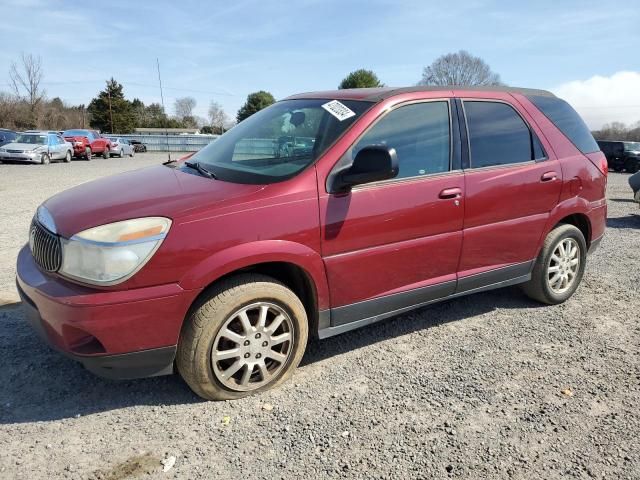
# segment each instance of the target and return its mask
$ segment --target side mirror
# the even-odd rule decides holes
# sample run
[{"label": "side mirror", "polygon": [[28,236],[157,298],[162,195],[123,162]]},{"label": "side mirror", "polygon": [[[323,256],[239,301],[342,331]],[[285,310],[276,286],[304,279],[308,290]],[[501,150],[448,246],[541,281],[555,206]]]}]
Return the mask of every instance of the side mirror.
[{"label": "side mirror", "polygon": [[356,154],[352,164],[337,172],[333,182],[332,189],[332,193],[348,191],[352,186],[395,178],[398,174],[399,170],[397,156],[395,149],[384,145],[371,145],[363,148]]}]

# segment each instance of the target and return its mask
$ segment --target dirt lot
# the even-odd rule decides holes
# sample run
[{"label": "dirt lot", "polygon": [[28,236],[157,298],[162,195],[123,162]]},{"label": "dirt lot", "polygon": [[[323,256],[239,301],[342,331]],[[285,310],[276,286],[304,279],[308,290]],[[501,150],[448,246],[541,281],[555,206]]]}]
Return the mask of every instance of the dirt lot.
[{"label": "dirt lot", "polygon": [[[590,258],[586,276],[576,295],[562,306],[548,307],[533,303],[514,288],[479,294],[422,309],[371,327],[312,344],[293,380],[276,391],[235,402],[206,403],[194,396],[178,376],[116,383],[100,379],[45,347],[23,321],[20,306],[0,306],[0,478],[267,478],[519,478],[640,478],[640,328],[638,324],[640,268],[640,216],[627,185],[627,175],[610,174],[608,232],[599,250]],[[43,166],[0,165],[0,299],[14,298],[14,262],[37,204],[57,191],[102,176],[162,161],[161,155],[149,154],[128,158]],[[164,474],[160,461],[172,455],[176,464]]]}]

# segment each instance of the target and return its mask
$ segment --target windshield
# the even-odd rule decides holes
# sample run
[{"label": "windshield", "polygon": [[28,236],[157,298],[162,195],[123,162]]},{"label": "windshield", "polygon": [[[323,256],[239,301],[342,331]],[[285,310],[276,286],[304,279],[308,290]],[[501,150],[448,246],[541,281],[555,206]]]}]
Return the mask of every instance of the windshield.
[{"label": "windshield", "polygon": [[89,132],[86,130],[68,130],[62,133],[65,136],[87,136]]},{"label": "windshield", "polygon": [[202,167],[211,172],[220,180],[238,183],[257,184],[265,184],[285,180],[294,176],[313,162],[373,104],[369,102],[344,100],[339,102],[323,99],[302,99],[278,102],[256,113],[236,126],[190,158],[189,162],[193,163],[198,162]]},{"label": "windshield", "polygon": [[14,141],[15,143],[36,144],[43,144],[41,145],[47,144],[47,136],[45,135],[23,134],[19,134]]},{"label": "windshield", "polygon": [[640,151],[640,142],[624,142],[625,150],[628,151]]}]

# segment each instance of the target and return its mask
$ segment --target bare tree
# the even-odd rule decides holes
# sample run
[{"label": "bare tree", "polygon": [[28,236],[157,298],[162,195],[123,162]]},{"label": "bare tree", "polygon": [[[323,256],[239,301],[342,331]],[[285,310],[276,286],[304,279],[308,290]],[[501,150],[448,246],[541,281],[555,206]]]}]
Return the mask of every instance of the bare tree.
[{"label": "bare tree", "polygon": [[431,85],[438,86],[451,85],[482,86],[501,85],[500,77],[497,73],[493,72],[487,63],[480,58],[472,55],[466,51],[461,50],[456,53],[450,53],[439,57],[430,65],[424,68],[423,74],[419,85]]},{"label": "bare tree", "polygon": [[45,92],[41,87],[43,77],[41,57],[22,53],[20,64],[12,62],[9,72],[10,82],[16,96],[28,102],[30,111],[30,117],[29,121],[33,127],[37,127],[39,114],[39,108],[45,96]]},{"label": "bare tree", "polygon": [[214,101],[213,100],[210,104],[208,112],[210,124],[214,129],[215,132],[220,134],[224,133],[225,127],[228,123],[229,119],[226,113],[222,108],[220,104]]},{"label": "bare tree", "polygon": [[20,100],[17,96],[3,92],[0,92],[0,122],[2,127],[9,128],[15,128],[19,122],[20,118]]},{"label": "bare tree", "polygon": [[175,114],[178,118],[183,119],[186,117],[193,117],[193,111],[196,105],[196,100],[192,97],[182,97],[175,100],[174,106]]},{"label": "bare tree", "polygon": [[600,130],[594,131],[592,133],[597,140],[628,141],[640,141],[640,121],[629,126],[621,122],[613,122],[603,125]]}]

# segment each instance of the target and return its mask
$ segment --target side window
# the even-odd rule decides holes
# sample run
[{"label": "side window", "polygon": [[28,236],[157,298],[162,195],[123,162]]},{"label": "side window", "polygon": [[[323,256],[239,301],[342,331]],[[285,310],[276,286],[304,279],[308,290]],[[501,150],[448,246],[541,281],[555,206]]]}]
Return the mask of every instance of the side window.
[{"label": "side window", "polygon": [[369,145],[382,144],[395,148],[398,157],[399,169],[398,178],[407,178],[436,173],[447,172],[450,168],[450,136],[449,103],[445,101],[436,101],[407,105],[391,111],[376,123],[358,142],[352,149],[351,155],[353,159],[359,150]]},{"label": "side window", "polygon": [[574,109],[565,101],[553,96],[532,95],[527,97],[543,114],[549,118],[562,133],[583,153],[588,153],[595,152],[599,150],[598,146],[586,124]]},{"label": "side window", "polygon": [[471,163],[472,168],[512,164],[544,159],[545,153],[537,137],[529,128],[517,112],[510,106],[504,103],[485,101],[464,101],[464,107],[469,135]]}]

